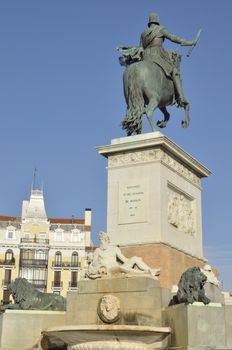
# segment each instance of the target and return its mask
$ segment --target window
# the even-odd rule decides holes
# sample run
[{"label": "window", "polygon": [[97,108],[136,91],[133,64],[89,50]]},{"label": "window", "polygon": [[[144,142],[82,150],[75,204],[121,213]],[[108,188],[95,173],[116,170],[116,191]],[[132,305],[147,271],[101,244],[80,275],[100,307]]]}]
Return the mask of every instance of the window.
[{"label": "window", "polygon": [[24,235],[24,239],[29,240],[30,238],[30,233],[25,232]]},{"label": "window", "polygon": [[72,235],[71,238],[72,242],[79,242],[80,240],[80,231],[76,229],[72,231]]},{"label": "window", "polygon": [[61,266],[62,260],[62,256],[61,252],[57,251],[59,252],[56,252],[55,257],[55,266]]},{"label": "window", "polygon": [[39,241],[41,242],[45,242],[46,238],[46,233],[40,233],[39,236]]},{"label": "window", "polygon": [[33,274],[33,278],[34,280],[39,282],[41,281],[45,281],[47,277],[46,274],[47,276],[47,272],[46,270],[41,268],[42,269],[34,269]]},{"label": "window", "polygon": [[7,262],[11,262],[13,260],[14,256],[13,251],[10,249],[8,249],[5,254],[5,261]]},{"label": "window", "polygon": [[8,290],[4,290],[3,293],[3,300],[2,301],[3,305],[11,303],[10,302],[10,291]]},{"label": "window", "polygon": [[20,277],[25,278],[29,281],[33,281],[34,278],[33,271],[31,268],[22,267],[20,271]]},{"label": "window", "polygon": [[14,239],[15,237],[15,227],[11,226],[7,227],[6,235],[6,239]]},{"label": "window", "polygon": [[12,231],[8,231],[8,239],[13,239],[14,235],[14,232]]},{"label": "window", "polygon": [[22,267],[20,270],[20,277],[26,278],[29,281],[45,281],[47,278],[47,273],[46,269],[40,268],[34,268]]},{"label": "window", "polygon": [[71,264],[73,267],[77,267],[78,265],[78,253],[77,252],[73,252],[72,255],[71,260]]},{"label": "window", "polygon": [[7,269],[5,269],[5,273],[4,280],[5,285],[8,285],[11,281],[11,270]]},{"label": "window", "polygon": [[63,241],[63,230],[59,229],[58,228],[55,232],[55,240],[58,241]]},{"label": "window", "polygon": [[76,233],[72,233],[72,242],[78,242],[78,233],[74,232]]},{"label": "window", "polygon": [[61,287],[61,271],[54,271],[54,282],[53,286],[56,287]]},{"label": "window", "polygon": [[46,252],[42,250],[39,250],[35,252],[35,259],[41,260],[45,260],[47,257],[46,256]]},{"label": "window", "polygon": [[71,286],[70,284],[71,288],[75,288],[77,287],[77,283],[78,275],[76,271],[72,271],[71,274]]},{"label": "window", "polygon": [[21,253],[21,258],[27,260],[34,259],[34,251],[32,250],[22,250]]}]

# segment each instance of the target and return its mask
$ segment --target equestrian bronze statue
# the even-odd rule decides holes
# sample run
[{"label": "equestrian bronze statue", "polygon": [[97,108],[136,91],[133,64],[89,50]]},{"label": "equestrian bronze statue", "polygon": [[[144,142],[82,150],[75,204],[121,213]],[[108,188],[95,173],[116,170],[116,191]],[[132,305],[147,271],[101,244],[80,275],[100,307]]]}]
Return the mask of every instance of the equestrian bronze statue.
[{"label": "equestrian bronze statue", "polygon": [[156,13],[152,13],[149,18],[148,28],[142,33],[139,47],[118,47],[122,57],[119,58],[120,64],[126,66],[123,77],[124,93],[127,105],[126,115],[122,123],[122,128],[126,130],[128,136],[135,134],[140,134],[142,130],[143,115],[146,115],[152,130],[155,131],[154,121],[152,116],[155,109],[159,108],[162,112],[164,116],[164,120],[156,122],[158,127],[162,128],[166,126],[170,116],[165,106],[176,104],[177,107],[183,107],[185,111],[185,119],[181,122],[184,128],[188,127],[190,119],[189,114],[190,104],[184,95],[182,83],[180,76],[180,67],[181,55],[177,52],[163,49],[163,41],[166,39],[178,44],[191,47],[187,56],[191,54],[192,50],[197,43],[200,34],[200,30],[197,37],[194,41],[188,41],[170,33],[169,31],[159,24],[159,18]]}]

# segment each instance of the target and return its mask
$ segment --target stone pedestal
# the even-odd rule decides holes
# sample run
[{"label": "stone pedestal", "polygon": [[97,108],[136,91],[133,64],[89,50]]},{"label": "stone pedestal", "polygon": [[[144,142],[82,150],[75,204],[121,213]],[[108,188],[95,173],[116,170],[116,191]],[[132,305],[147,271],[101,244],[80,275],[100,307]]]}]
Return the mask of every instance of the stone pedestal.
[{"label": "stone pedestal", "polygon": [[210,299],[211,302],[216,303],[224,303],[224,297],[222,293],[222,291],[219,287],[212,284],[213,283],[206,282],[204,286],[206,296]]},{"label": "stone pedestal", "polygon": [[[197,265],[203,266],[201,203],[201,178],[206,177],[210,174],[209,170],[169,139],[157,131],[152,133],[115,139],[109,145],[96,148],[99,153],[108,158],[108,195],[107,228],[112,244],[119,244],[122,249],[134,249],[132,254],[141,255],[146,262],[146,255],[139,254],[148,246],[164,245],[168,250],[173,249],[199,261]],[[177,274],[179,279],[181,273],[189,267],[194,265],[194,261],[185,263]],[[171,288],[171,280],[163,286]],[[161,267],[164,272],[163,263],[161,260]],[[175,266],[177,261],[172,259]],[[173,282],[178,283],[178,279]]]},{"label": "stone pedestal", "polygon": [[7,310],[0,315],[0,350],[22,350],[36,348],[40,342],[41,336],[41,331],[45,328],[56,326],[63,326],[65,323],[65,311],[52,311],[30,310]]},{"label": "stone pedestal", "polygon": [[228,305],[225,304],[225,315],[226,333],[226,347],[232,349],[232,304]]},{"label": "stone pedestal", "polygon": [[176,347],[185,350],[191,350],[215,348],[225,348],[230,343],[226,341],[226,327],[228,328],[225,323],[225,309],[221,304],[211,303],[206,306],[202,303],[195,303],[191,305],[186,305],[182,304],[169,307],[164,310],[163,317],[164,325],[171,327],[172,331],[170,347]]},{"label": "stone pedestal", "polygon": [[120,316],[116,322],[112,324],[161,326],[161,316],[162,302],[161,289],[158,281],[150,277],[143,277],[120,277],[92,280],[80,281],[78,292],[69,292],[67,296],[67,306],[66,325],[81,325],[85,324],[92,325],[100,325],[105,323],[99,316],[99,304],[103,296],[108,295],[115,297],[119,300],[120,308]]}]

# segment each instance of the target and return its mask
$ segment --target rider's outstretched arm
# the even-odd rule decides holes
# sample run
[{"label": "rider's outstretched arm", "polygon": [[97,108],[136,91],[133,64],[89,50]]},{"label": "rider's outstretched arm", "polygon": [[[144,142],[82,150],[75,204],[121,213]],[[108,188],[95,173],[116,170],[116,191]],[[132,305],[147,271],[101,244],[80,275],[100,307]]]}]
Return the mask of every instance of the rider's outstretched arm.
[{"label": "rider's outstretched arm", "polygon": [[196,40],[190,41],[186,40],[171,33],[165,28],[162,28],[162,33],[164,37],[171,41],[175,43],[181,44],[183,46],[192,46],[196,44],[195,41]]}]

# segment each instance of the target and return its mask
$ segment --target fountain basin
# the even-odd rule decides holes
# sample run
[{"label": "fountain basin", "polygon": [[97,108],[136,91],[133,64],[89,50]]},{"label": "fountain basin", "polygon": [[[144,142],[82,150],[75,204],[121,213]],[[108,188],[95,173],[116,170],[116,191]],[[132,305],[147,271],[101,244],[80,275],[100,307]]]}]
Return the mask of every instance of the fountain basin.
[{"label": "fountain basin", "polygon": [[55,327],[42,331],[42,337],[41,345],[44,350],[48,350],[58,348],[62,349],[62,346],[67,345],[69,350],[135,350],[162,349],[167,346],[168,338],[171,332],[170,327],[159,327],[130,325],[79,325],[77,326],[69,326]]}]

